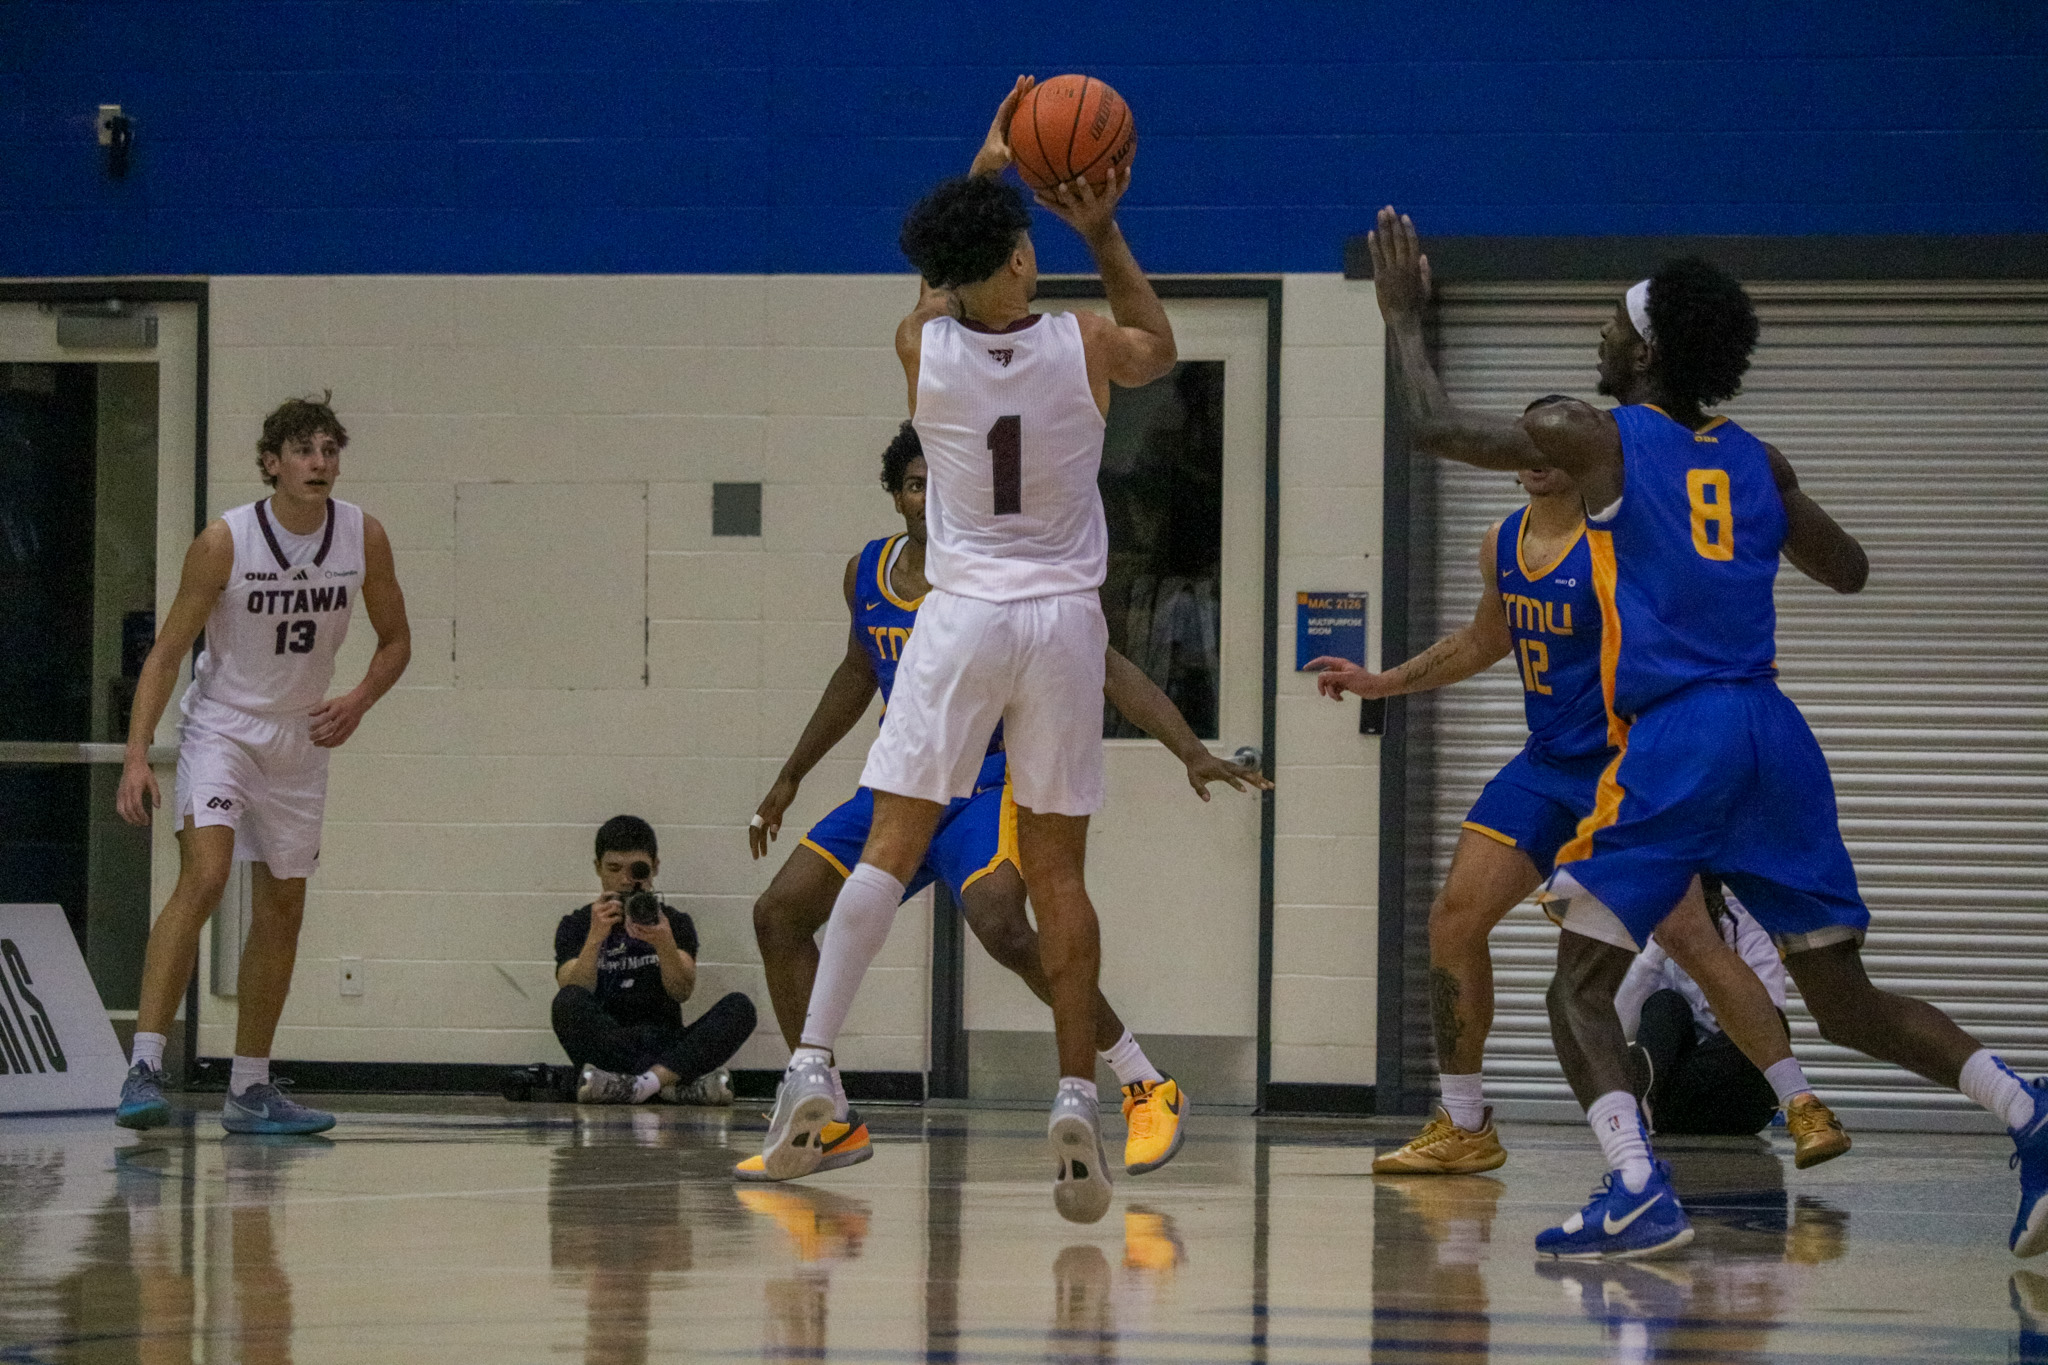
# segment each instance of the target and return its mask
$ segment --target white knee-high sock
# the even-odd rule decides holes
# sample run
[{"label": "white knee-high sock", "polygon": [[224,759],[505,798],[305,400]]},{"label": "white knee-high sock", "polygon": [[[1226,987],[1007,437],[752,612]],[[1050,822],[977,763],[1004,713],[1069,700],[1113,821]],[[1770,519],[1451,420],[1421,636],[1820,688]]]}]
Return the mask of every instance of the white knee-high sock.
[{"label": "white knee-high sock", "polygon": [[2034,1094],[2027,1085],[1988,1049],[1980,1049],[1969,1057],[1961,1070],[1958,1087],[1965,1095],[1996,1116],[2010,1129],[2019,1129],[2031,1122],[2035,1115]]},{"label": "white knee-high sock", "polygon": [[803,1045],[831,1050],[845,1021],[864,975],[886,940],[906,886],[881,868],[862,862],[850,872],[835,902],[820,950],[821,957],[801,1038]]},{"label": "white knee-high sock", "polygon": [[1615,1091],[1598,1097],[1586,1112],[1610,1168],[1620,1173],[1630,1193],[1641,1193],[1652,1173],[1648,1144],[1643,1134],[1636,1098],[1627,1091]]}]

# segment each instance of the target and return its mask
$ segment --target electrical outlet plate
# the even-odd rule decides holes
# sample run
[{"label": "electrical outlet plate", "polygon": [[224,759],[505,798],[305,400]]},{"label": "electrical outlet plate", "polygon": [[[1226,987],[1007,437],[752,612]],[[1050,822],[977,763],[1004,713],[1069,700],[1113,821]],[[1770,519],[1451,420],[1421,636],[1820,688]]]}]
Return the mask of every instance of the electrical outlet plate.
[{"label": "electrical outlet plate", "polygon": [[339,968],[339,995],[346,997],[361,997],[364,993],[364,978],[363,959],[345,957],[340,959]]},{"label": "electrical outlet plate", "polygon": [[122,106],[115,104],[103,104],[98,106],[97,129],[98,143],[102,146],[111,146],[113,139],[113,120],[122,116]]}]

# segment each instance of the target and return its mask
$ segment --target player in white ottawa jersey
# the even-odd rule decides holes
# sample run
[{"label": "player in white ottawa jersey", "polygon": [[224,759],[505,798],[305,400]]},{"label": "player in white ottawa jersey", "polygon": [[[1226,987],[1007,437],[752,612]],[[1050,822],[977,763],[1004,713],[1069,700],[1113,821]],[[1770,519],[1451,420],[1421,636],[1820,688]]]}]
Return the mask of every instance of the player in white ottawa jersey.
[{"label": "player in white ottawa jersey", "polygon": [[1037,915],[1042,963],[1051,993],[1062,1076],[1048,1133],[1057,1163],[1055,1205],[1070,1221],[1093,1222],[1106,1213],[1111,1193],[1097,1125],[1093,1012],[1100,964],[1098,925],[1083,877],[1088,819],[1103,803],[1104,773],[1100,721],[1107,629],[1097,593],[1107,571],[1107,530],[1097,483],[1111,384],[1144,385],[1171,371],[1177,352],[1167,315],[1120,234],[1113,210],[1130,182],[1126,167],[1098,191],[1077,180],[1038,201],[1078,231],[1096,261],[1113,316],[1031,312],[1038,277],[1028,211],[1018,191],[999,178],[1010,162],[1008,119],[1032,81],[1021,77],[1001,106],[968,176],[942,183],[908,213],[901,245],[925,282],[919,305],[896,333],[914,422],[927,463],[928,595],[899,662],[891,703],[861,779],[875,794],[872,826],[858,865],[845,880],[828,923],[805,1027],[781,1087],[763,1158],[770,1179],[805,1175],[818,1164],[818,1132],[833,1119],[832,1050],[862,976],[885,940],[897,906],[950,799],[969,795],[998,720],[1005,729],[1023,875]]},{"label": "player in white ottawa jersey", "polygon": [[[176,796],[180,866],[178,882],[149,935],[131,1066],[115,1116],[121,1126],[147,1129],[170,1121],[162,1091],[162,1058],[167,1031],[195,965],[199,932],[220,899],[234,861],[253,862],[252,923],[240,965],[236,1050],[222,1123],[230,1132],[309,1133],[331,1128],[334,1118],[284,1097],[269,1077],[270,1049],[292,976],[307,881],[318,863],[328,758],[404,671],[410,656],[409,628],[388,539],[378,521],[331,495],[348,435],[324,398],[288,401],[264,420],[256,463],[274,495],[230,510],[206,527],[187,553],[178,592],[140,675],[117,802],[123,819],[146,827],[163,801],[147,760],[148,745],[176,684],[180,662],[204,630],[204,647],[183,700]],[[339,697],[325,696],[358,597],[368,612],[378,642],[362,683]]]}]

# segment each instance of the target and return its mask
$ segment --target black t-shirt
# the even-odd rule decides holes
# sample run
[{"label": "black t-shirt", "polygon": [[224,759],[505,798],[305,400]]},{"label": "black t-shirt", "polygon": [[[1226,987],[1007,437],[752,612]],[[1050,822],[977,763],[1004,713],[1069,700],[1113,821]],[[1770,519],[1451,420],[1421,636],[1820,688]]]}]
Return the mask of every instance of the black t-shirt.
[{"label": "black t-shirt", "polygon": [[[623,921],[612,929],[599,950],[595,999],[614,1019],[625,1025],[658,1024],[682,1025],[681,1009],[663,987],[654,946],[628,936]],[[562,917],[555,935],[556,968],[579,957],[591,929],[592,906],[588,904]],[[671,908],[664,909],[678,949],[694,960],[700,943],[690,917]]]}]

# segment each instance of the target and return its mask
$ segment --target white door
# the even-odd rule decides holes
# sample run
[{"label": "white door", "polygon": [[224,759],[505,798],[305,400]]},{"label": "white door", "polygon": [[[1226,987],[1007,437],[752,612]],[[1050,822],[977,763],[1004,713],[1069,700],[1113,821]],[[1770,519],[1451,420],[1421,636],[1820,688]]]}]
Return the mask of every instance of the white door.
[{"label": "white door", "polygon": [[[1111,570],[1103,594],[1113,642],[1174,696],[1212,752],[1224,755],[1261,743],[1262,725],[1267,345],[1267,302],[1262,299],[1169,300],[1181,361],[1174,374],[1143,390],[1118,391],[1105,444],[1103,487],[1111,528]],[[1109,738],[1108,803],[1091,827],[1087,880],[1101,920],[1103,992],[1159,1065],[1186,1083],[1198,1102],[1248,1104],[1256,1101],[1260,835],[1260,800],[1219,786],[1206,806],[1192,794],[1179,761],[1150,738]],[[972,946],[966,952],[964,1011],[970,1094],[978,1098],[1039,1098],[1049,1093],[1056,1072],[1049,1011],[1013,977]],[[1072,300],[1043,306],[1108,309],[1097,300]]]}]

